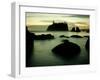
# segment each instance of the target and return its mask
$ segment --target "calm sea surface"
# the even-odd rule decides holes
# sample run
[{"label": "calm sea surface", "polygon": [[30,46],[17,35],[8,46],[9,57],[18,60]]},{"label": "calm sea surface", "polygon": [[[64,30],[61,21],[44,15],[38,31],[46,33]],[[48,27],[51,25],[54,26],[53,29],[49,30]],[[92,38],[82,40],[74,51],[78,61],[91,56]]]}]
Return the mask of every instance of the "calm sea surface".
[{"label": "calm sea surface", "polygon": [[[53,32],[32,32],[36,34],[36,35],[45,34],[51,34],[55,36],[55,39],[49,40],[34,40],[34,50],[31,57],[31,66],[48,66],[63,65],[67,65],[82,64],[88,64],[89,62],[88,52],[86,51],[85,46],[86,42],[88,38],[87,37],[83,37],[84,36],[89,36],[89,33],[83,32],[78,32],[80,33],[74,32],[67,32],[61,31],[63,32],[59,31],[61,32],[57,31],[55,32],[51,31]],[[70,41],[71,42],[75,43],[80,46],[81,50],[81,52],[79,56],[76,57],[78,58],[73,58],[69,60],[66,59],[66,60],[59,57],[53,54],[51,50],[56,46],[62,43],[62,39],[63,40],[66,39]],[[78,35],[82,36],[83,38],[74,38],[70,37],[72,35]],[[64,35],[69,37],[70,38],[61,38],[58,36],[63,35]]]}]

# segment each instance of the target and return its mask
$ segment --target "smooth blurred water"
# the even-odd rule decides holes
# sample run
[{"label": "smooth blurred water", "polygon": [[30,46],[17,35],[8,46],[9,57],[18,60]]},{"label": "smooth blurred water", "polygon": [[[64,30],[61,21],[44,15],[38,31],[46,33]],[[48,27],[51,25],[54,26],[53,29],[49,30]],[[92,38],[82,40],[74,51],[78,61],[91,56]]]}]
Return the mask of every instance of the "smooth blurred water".
[{"label": "smooth blurred water", "polygon": [[[31,61],[30,65],[31,63],[31,66],[48,66],[63,65],[67,65],[82,64],[89,64],[89,58],[88,53],[85,48],[85,46],[87,39],[88,38],[82,36],[89,36],[89,33],[83,32],[78,32],[80,33],[74,32],[63,32],[65,31],[60,32],[62,31],[58,32],[59,31],[53,32],[54,31],[50,32],[33,32],[37,35],[42,34],[51,34],[55,36],[55,39],[49,40],[34,40],[34,48],[33,46],[34,50],[32,54]],[[78,58],[73,58],[69,60],[66,59],[66,60],[59,57],[53,54],[51,50],[56,46],[59,44],[61,44],[63,39],[66,39],[70,41],[71,42],[75,43],[80,46],[81,50],[81,52],[79,56],[76,57]],[[84,38],[74,38],[70,37],[72,35],[79,35],[83,37]],[[69,37],[71,38],[61,38],[59,37],[60,35],[64,35]]]}]

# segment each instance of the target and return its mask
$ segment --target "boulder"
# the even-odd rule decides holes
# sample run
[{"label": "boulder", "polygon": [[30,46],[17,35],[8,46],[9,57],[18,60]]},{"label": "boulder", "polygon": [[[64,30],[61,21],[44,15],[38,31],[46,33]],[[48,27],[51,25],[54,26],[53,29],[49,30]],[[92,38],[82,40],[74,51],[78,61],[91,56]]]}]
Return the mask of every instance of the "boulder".
[{"label": "boulder", "polygon": [[52,49],[52,52],[56,54],[61,56],[70,58],[71,57],[77,56],[80,52],[81,51],[79,46],[77,44],[70,42],[67,40],[63,40],[63,43],[58,45]]},{"label": "boulder", "polygon": [[63,35],[58,36],[61,38],[68,38],[70,37]]},{"label": "boulder", "polygon": [[79,38],[84,38],[81,36],[77,35],[73,35],[70,37]]}]

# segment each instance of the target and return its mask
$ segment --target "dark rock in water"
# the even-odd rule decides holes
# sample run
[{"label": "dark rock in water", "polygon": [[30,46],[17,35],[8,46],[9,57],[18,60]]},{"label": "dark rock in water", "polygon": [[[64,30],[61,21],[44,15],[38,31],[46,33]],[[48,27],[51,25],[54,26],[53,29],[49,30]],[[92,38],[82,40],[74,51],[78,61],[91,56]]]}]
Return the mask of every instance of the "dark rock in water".
[{"label": "dark rock in water", "polygon": [[36,35],[35,34],[28,31],[27,26],[26,29],[26,39],[28,42],[28,44],[30,40],[30,44],[33,40],[47,40],[54,39],[54,36],[50,34],[46,34]]},{"label": "dark rock in water", "polygon": [[85,45],[86,50],[89,52],[89,44],[90,46],[89,41],[89,37]]},{"label": "dark rock in water", "polygon": [[77,44],[70,42],[67,40],[63,40],[63,43],[58,45],[54,48],[53,47],[52,52],[58,55],[69,58],[72,57],[77,56],[80,52],[81,51],[79,46]]},{"label": "dark rock in water", "polygon": [[33,48],[34,40],[33,34],[34,36],[34,34],[29,32],[26,26],[26,53],[28,53],[29,54],[31,50],[29,49]]},{"label": "dark rock in water", "polygon": [[35,36],[35,34],[28,31],[28,28],[26,26],[26,39],[28,39],[32,40],[33,36]]},{"label": "dark rock in water", "polygon": [[63,35],[58,36],[61,38],[68,38],[70,37]]},{"label": "dark rock in water", "polygon": [[33,53],[34,41],[34,36],[33,38],[34,34],[28,31],[27,26],[26,28],[26,67],[29,67],[30,65],[30,58]]},{"label": "dark rock in water", "polygon": [[76,32],[80,32],[80,31],[79,27],[76,27]]},{"label": "dark rock in water", "polygon": [[65,39],[66,40],[62,40],[63,43],[69,43],[69,40]]},{"label": "dark rock in water", "polygon": [[71,31],[74,32],[80,32],[82,31],[78,28],[80,27],[73,27]]},{"label": "dark rock in water", "polygon": [[79,38],[84,38],[81,36],[77,35],[73,35],[70,37]]},{"label": "dark rock in water", "polygon": [[88,28],[86,31],[88,34],[90,32]]},{"label": "dark rock in water", "polygon": [[89,36],[85,36],[83,37],[89,38]]},{"label": "dark rock in water", "polygon": [[71,31],[74,32],[75,32],[75,27],[73,27]]},{"label": "dark rock in water", "polygon": [[64,22],[65,23],[57,23],[53,22],[53,24],[48,26],[47,31],[68,31],[68,24]]},{"label": "dark rock in water", "polygon": [[50,34],[43,34],[39,35],[35,35],[34,38],[36,40],[47,40],[54,39],[54,36]]}]

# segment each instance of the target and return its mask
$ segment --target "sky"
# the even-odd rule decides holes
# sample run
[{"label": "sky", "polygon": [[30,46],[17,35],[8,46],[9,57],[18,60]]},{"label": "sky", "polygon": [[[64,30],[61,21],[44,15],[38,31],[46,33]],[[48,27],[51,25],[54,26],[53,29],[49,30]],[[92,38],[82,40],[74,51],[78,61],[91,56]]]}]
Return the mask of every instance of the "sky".
[{"label": "sky", "polygon": [[[69,27],[72,28],[70,27],[77,26],[81,29],[88,29],[89,27],[89,15],[83,15],[69,14],[58,14],[44,13],[38,13],[26,12],[25,16],[26,18],[26,26],[35,26],[32,28],[36,29],[37,28],[37,30],[40,28],[41,29],[45,28],[52,24],[54,20],[55,23],[63,22],[67,22]],[[40,27],[35,27],[37,26],[41,26]],[[44,26],[46,27],[43,27]]]}]

